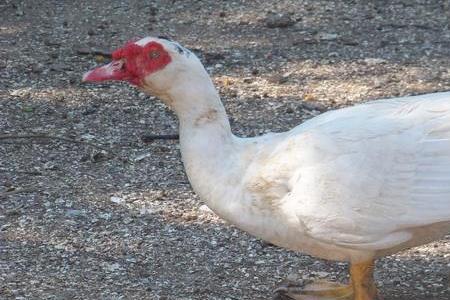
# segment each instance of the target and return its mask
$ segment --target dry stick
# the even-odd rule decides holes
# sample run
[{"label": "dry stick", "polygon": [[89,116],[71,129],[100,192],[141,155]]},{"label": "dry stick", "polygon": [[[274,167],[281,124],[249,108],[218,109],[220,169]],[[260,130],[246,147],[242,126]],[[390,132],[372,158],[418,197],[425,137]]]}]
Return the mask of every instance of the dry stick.
[{"label": "dry stick", "polygon": [[39,190],[35,188],[23,188],[21,189],[15,190],[7,192],[0,193],[0,198],[5,198],[3,197],[14,195],[14,194],[25,193],[38,192]]},{"label": "dry stick", "polygon": [[[16,173],[20,174],[24,174],[38,176],[44,175],[41,172],[37,171],[13,171]],[[5,169],[0,169],[0,173],[6,173],[10,172],[9,170]]]},{"label": "dry stick", "polygon": [[77,49],[76,50],[77,54],[84,55],[100,55],[105,57],[110,58],[112,57],[112,53],[111,51],[97,48],[79,48]]},{"label": "dry stick", "polygon": [[[114,151],[92,143],[58,136],[54,136],[45,134],[29,134],[27,135],[0,135],[0,140],[13,139],[50,139],[63,141],[72,143],[81,144],[87,145],[98,149],[112,154],[114,156],[118,156]],[[171,134],[161,135],[149,134],[142,137],[145,142],[149,142],[155,140],[169,140],[173,139],[174,140],[179,139],[179,134]]]},{"label": "dry stick", "polygon": [[113,154],[115,156],[116,154],[112,151],[114,150],[108,149],[103,147],[89,142],[72,139],[58,136],[54,136],[45,134],[29,134],[25,135],[0,135],[0,140],[13,139],[48,139],[57,140],[78,144],[82,144],[90,146],[109,153]]},{"label": "dry stick", "polygon": [[179,135],[177,134],[165,134],[161,135],[151,134],[146,134],[141,137],[141,139],[145,142],[149,142],[155,140],[174,140],[179,139]]}]

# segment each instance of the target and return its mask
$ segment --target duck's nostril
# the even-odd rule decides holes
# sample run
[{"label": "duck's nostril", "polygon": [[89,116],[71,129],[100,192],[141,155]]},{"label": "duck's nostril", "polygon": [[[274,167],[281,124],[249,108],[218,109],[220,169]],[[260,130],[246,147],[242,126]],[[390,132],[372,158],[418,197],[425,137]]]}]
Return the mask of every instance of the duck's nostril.
[{"label": "duck's nostril", "polygon": [[123,70],[125,67],[125,62],[122,60],[118,60],[120,61],[115,61],[112,65],[113,68],[117,70]]}]

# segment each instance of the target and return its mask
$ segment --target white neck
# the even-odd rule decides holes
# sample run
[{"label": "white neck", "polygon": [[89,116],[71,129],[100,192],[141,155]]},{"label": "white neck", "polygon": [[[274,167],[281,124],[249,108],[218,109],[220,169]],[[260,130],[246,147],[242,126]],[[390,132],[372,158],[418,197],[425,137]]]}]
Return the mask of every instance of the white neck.
[{"label": "white neck", "polygon": [[234,177],[233,171],[239,164],[234,157],[237,156],[236,145],[237,138],[232,134],[227,116],[218,94],[205,70],[205,72],[185,83],[182,82],[168,92],[166,101],[172,106],[180,121],[180,143],[183,162],[191,184],[196,193],[214,210],[220,214],[224,207],[224,192],[229,190],[230,177]]},{"label": "white neck", "polygon": [[177,115],[180,121],[180,125],[184,127],[188,126],[193,128],[203,127],[203,125],[214,124],[221,124],[231,135],[231,131],[225,109],[221,102],[218,94],[211,80],[205,70],[205,76],[198,76],[195,81],[191,78],[189,82],[182,82],[168,92],[169,104],[173,109]]},{"label": "white neck", "polygon": [[180,142],[182,158],[188,178],[195,192],[220,217],[253,234],[274,241],[281,231],[280,226],[272,226],[273,216],[272,209],[260,201],[260,197],[254,197],[244,186],[249,166],[258,152],[261,145],[254,139],[245,139],[237,138],[232,134],[225,110],[213,85],[203,66],[186,78],[179,77],[171,82],[171,88],[159,95],[176,113],[180,121]]}]

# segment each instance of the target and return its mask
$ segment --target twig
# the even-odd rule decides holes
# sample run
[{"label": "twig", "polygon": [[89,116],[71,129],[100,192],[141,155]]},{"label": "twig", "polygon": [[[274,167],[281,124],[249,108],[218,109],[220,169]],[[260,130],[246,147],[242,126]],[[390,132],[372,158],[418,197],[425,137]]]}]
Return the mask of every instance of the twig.
[{"label": "twig", "polygon": [[0,135],[0,140],[13,139],[42,139],[57,140],[72,143],[86,145],[93,147],[111,154],[116,155],[113,151],[113,150],[105,148],[101,146],[85,141],[81,141],[69,138],[62,137],[58,136],[54,136],[45,134],[28,134],[24,135]]},{"label": "twig", "polygon": [[[25,174],[30,175],[39,176],[43,175],[42,172],[36,171],[13,171],[16,173],[21,174]],[[0,173],[6,173],[10,172],[10,170],[1,168],[0,171]]]},{"label": "twig", "polygon": [[112,53],[111,51],[95,48],[80,48],[76,49],[77,54],[84,55],[91,55],[89,54],[96,55],[101,55],[105,57],[110,58],[112,57]]},{"label": "twig", "polygon": [[151,134],[147,134],[140,137],[142,141],[147,143],[156,140],[175,140],[179,139],[179,135],[177,134],[167,134],[161,135]]},{"label": "twig", "polygon": [[39,190],[35,188],[21,188],[23,189],[19,189],[7,192],[0,193],[0,198],[2,198],[13,195],[17,194],[24,193],[38,192]]}]

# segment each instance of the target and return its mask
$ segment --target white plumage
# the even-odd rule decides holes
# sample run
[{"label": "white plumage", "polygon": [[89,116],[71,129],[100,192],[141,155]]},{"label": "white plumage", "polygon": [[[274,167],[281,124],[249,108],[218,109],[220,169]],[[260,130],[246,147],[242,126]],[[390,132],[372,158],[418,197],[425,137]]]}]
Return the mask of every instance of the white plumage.
[{"label": "white plumage", "polygon": [[[232,134],[227,117],[216,90],[199,60],[189,51],[170,41],[152,38],[145,38],[135,43],[142,46],[155,41],[162,44],[173,60],[166,67],[143,78],[141,88],[159,96],[162,100],[174,109],[180,120],[180,135],[181,151],[187,174],[194,189],[207,204],[220,216],[252,234],[277,245],[327,259],[350,261],[356,264],[440,238],[450,231],[450,92],[381,100],[325,113],[306,122],[287,132],[252,138],[238,138]],[[375,292],[360,292],[353,282],[356,299],[374,299]]]},{"label": "white plumage", "polygon": [[[450,227],[450,93],[437,93],[429,95],[382,100],[325,113],[304,123],[288,132],[248,139],[242,139],[223,133],[226,138],[221,141],[214,141],[210,129],[198,138],[221,147],[198,145],[202,142],[188,135],[187,140],[195,148],[184,155],[188,173],[194,187],[219,215],[255,235],[281,246],[329,259],[358,261],[398,251],[402,248],[422,244],[446,234]],[[182,151],[191,147],[183,142]],[[208,147],[214,148],[208,157]],[[219,126],[219,132],[225,130]]]}]

